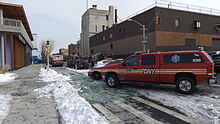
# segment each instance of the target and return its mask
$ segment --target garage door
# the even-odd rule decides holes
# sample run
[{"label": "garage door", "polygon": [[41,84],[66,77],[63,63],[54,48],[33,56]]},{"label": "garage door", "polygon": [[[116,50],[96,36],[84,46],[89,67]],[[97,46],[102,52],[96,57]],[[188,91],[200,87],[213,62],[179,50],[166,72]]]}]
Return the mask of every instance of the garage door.
[{"label": "garage door", "polygon": [[14,63],[15,69],[21,68],[24,67],[25,63],[24,62],[24,49],[25,49],[23,44],[21,43],[17,37],[12,38],[14,39]]}]

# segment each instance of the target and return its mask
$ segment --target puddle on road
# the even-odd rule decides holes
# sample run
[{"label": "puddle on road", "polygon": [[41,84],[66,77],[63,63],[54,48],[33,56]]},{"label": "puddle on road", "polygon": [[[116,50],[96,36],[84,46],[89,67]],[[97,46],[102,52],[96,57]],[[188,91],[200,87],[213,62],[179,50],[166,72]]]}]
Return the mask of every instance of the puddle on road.
[{"label": "puddle on road", "polygon": [[86,76],[82,75],[72,75],[71,78],[73,80],[68,82],[74,86],[80,86],[81,90],[82,91],[78,93],[89,102],[92,104],[99,103],[103,103],[111,101],[113,101],[117,100],[121,98],[127,98],[141,96],[141,95],[130,90],[126,90],[119,88],[111,88],[107,87],[107,86],[103,80],[97,81],[90,78]]}]

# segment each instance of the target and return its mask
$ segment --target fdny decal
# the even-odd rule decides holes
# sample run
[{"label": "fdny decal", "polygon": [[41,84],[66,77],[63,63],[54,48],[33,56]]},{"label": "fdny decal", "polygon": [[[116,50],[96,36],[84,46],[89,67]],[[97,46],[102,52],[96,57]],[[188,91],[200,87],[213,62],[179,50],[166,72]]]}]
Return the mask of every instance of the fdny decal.
[{"label": "fdny decal", "polygon": [[157,69],[142,69],[142,74],[155,74],[156,70]]}]

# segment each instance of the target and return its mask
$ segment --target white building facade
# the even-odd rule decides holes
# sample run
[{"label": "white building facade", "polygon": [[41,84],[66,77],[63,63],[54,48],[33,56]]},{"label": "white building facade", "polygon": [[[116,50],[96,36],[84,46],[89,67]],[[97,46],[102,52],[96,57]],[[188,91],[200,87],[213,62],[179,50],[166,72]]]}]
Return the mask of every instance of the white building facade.
[{"label": "white building facade", "polygon": [[81,32],[79,46],[80,48],[79,55],[82,56],[86,57],[91,55],[92,54],[89,47],[89,37],[90,37],[109,28],[113,26],[114,22],[115,15],[114,14],[114,8],[113,6],[109,6],[109,10],[99,10],[96,5],[93,5],[93,7],[89,9],[83,14],[81,24]]}]

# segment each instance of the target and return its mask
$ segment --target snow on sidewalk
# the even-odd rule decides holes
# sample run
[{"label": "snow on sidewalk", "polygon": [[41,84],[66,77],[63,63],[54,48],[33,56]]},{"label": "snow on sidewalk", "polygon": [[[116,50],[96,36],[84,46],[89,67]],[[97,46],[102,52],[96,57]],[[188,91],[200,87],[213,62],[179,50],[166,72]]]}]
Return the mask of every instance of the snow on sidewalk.
[{"label": "snow on sidewalk", "polygon": [[81,89],[75,89],[66,81],[70,80],[70,76],[65,76],[61,74],[57,74],[57,72],[53,70],[49,70],[49,71],[42,69],[41,69],[40,73],[40,77],[42,81],[49,82],[54,82],[42,88],[36,89],[34,91],[40,94],[40,97],[45,96],[50,97],[54,97],[55,101],[56,102],[58,111],[62,118],[62,123],[65,124],[104,124],[109,122],[105,119],[105,117],[99,115],[86,100],[79,95],[78,92]]},{"label": "snow on sidewalk", "polygon": [[12,96],[10,95],[4,95],[0,94],[0,124],[3,122],[3,121],[8,115],[10,111],[11,104],[10,103],[12,100]]},{"label": "snow on sidewalk", "polygon": [[[11,103],[10,103],[12,100],[12,96],[10,95],[4,95],[0,94],[0,124],[3,122],[3,121],[8,115],[10,111]],[[18,75],[14,73],[7,73],[3,74],[0,74],[0,85],[5,84],[3,85],[10,83],[14,80],[15,80],[16,77],[18,77]]]},{"label": "snow on sidewalk", "polygon": [[4,74],[0,74],[0,84],[4,84],[12,82],[17,76],[18,78],[18,75],[14,73],[6,73]]}]

